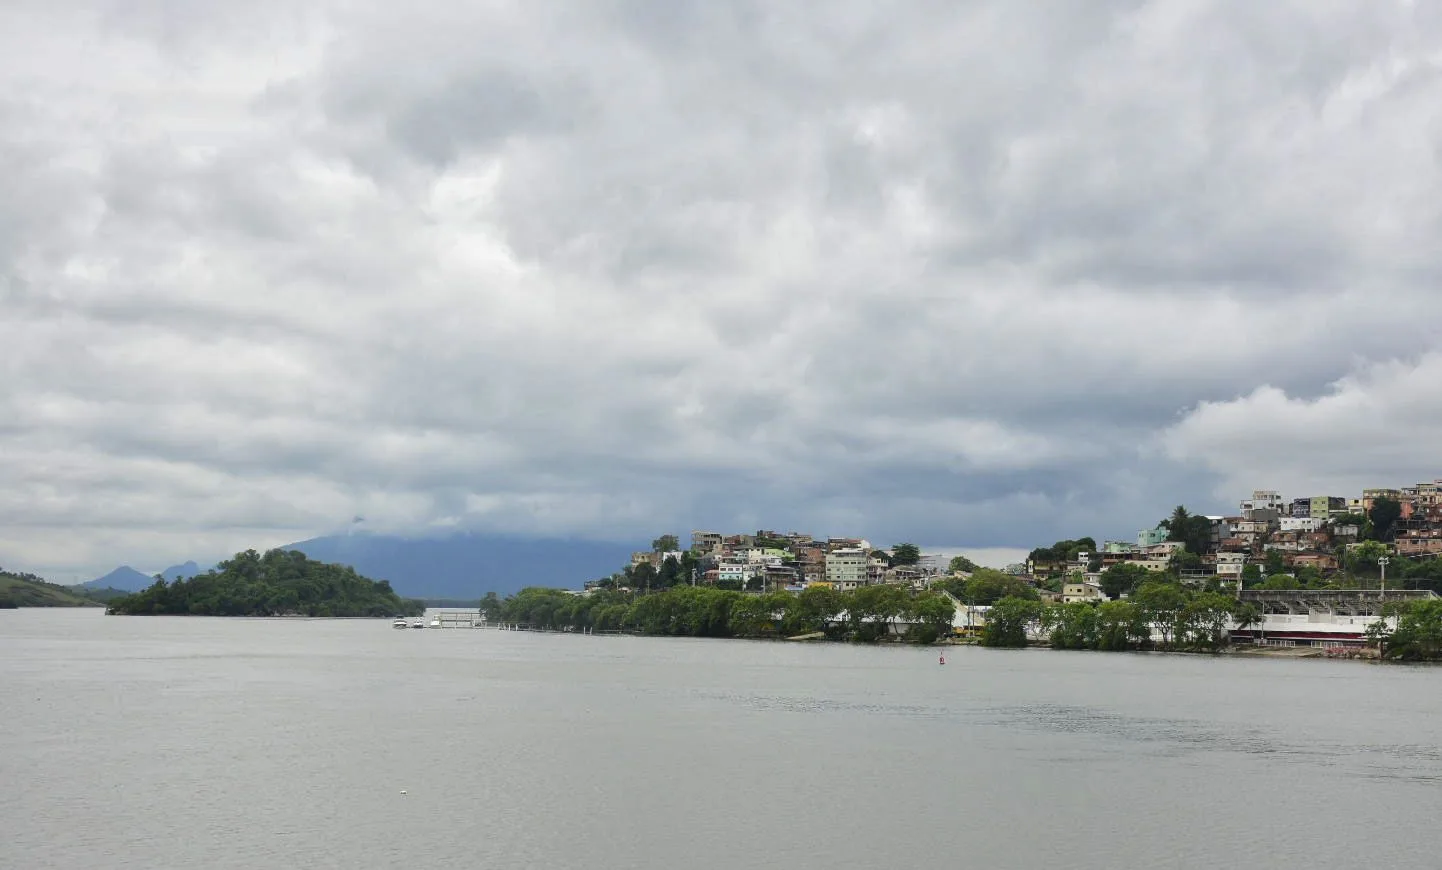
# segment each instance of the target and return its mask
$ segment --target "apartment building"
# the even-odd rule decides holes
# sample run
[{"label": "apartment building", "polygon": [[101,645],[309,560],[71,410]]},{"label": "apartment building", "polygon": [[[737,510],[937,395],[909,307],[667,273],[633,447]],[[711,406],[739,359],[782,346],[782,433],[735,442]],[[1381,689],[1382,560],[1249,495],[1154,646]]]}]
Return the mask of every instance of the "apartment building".
[{"label": "apartment building", "polygon": [[825,573],[826,582],[842,592],[866,585],[869,559],[869,554],[865,549],[859,548],[835,549],[826,554]]}]

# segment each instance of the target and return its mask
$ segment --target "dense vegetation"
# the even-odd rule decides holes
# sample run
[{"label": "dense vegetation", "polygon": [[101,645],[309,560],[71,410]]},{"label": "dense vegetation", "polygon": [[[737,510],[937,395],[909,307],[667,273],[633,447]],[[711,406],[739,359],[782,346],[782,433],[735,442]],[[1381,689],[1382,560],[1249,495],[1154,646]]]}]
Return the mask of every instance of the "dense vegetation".
[{"label": "dense vegetation", "polygon": [[158,578],[152,587],[111,602],[108,612],[131,615],[156,614],[181,614],[235,616],[300,615],[318,617],[376,617],[420,614],[425,609],[421,602],[399,598],[387,581],[371,581],[348,566],[312,561],[299,551],[272,550],[262,555],[250,549],[218,565],[216,569],[190,579],[168,583]]},{"label": "dense vegetation", "polygon": [[970,605],[991,605],[1006,597],[1022,598],[1035,600],[1040,597],[1035,588],[1022,577],[987,568],[977,568],[967,577],[947,577],[939,581],[937,585],[949,592],[961,601]]},{"label": "dense vegetation", "polygon": [[783,592],[760,595],[707,587],[680,586],[648,594],[602,589],[584,596],[557,589],[527,588],[503,601],[489,594],[481,603],[491,621],[534,628],[560,630],[630,631],[653,635],[708,637],[785,637],[822,632],[831,638],[876,641],[895,633],[899,624],[908,624],[904,637],[909,641],[929,643],[950,632],[955,606],[942,594],[930,592],[915,593],[900,586],[878,584],[843,593],[824,586],[809,587],[797,595]]},{"label": "dense vegetation", "polygon": [[0,609],[23,607],[60,607],[99,606],[101,602],[94,594],[77,588],[63,586],[47,582],[33,574],[9,572],[0,569]]},{"label": "dense vegetation", "polygon": [[1368,633],[1370,639],[1379,643],[1383,657],[1407,661],[1431,661],[1442,660],[1442,599],[1432,599],[1406,602],[1389,608],[1390,614],[1397,616],[1397,627],[1390,630],[1386,622],[1379,620],[1370,627]]},{"label": "dense vegetation", "polygon": [[1100,603],[1082,602],[1050,604],[1015,596],[1002,599],[989,611],[982,637],[983,645],[1002,647],[1025,647],[1031,634],[1046,637],[1054,648],[1108,650],[1162,649],[1217,652],[1229,643],[1229,624],[1249,625],[1260,617],[1255,607],[1218,592],[1196,591],[1174,583],[1153,580],[1140,585],[1128,599]]}]

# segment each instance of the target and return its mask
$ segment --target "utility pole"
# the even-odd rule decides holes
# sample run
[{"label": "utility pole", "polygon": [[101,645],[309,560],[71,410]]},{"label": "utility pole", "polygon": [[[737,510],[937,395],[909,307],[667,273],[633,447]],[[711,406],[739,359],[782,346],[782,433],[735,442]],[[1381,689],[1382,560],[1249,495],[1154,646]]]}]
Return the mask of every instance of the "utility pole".
[{"label": "utility pole", "polygon": [[1386,567],[1390,560],[1386,555],[1379,557],[1377,561],[1380,568],[1380,588],[1381,598],[1385,600],[1385,595],[1386,589],[1385,585],[1386,575]]}]

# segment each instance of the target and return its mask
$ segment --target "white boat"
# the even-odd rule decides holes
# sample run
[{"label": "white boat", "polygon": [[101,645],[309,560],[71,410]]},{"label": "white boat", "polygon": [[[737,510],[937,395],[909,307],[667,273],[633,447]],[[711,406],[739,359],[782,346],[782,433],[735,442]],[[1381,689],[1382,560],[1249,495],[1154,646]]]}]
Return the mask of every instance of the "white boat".
[{"label": "white boat", "polygon": [[425,624],[421,619],[417,619],[412,622],[410,627],[414,629],[425,629]]},{"label": "white boat", "polygon": [[442,627],[438,617],[432,619],[429,624],[429,628],[438,628]]},{"label": "white boat", "polygon": [[407,629],[409,624],[405,618],[397,618],[393,620],[392,627],[398,629]]}]

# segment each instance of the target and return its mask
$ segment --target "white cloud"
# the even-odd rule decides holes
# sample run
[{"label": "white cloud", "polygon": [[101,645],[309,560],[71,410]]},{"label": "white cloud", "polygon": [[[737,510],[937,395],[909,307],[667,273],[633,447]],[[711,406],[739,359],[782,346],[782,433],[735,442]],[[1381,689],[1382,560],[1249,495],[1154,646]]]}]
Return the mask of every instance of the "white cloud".
[{"label": "white cloud", "polygon": [[1442,352],[1432,352],[1415,359],[1365,363],[1317,397],[1297,397],[1273,386],[1263,386],[1232,400],[1201,403],[1161,436],[1167,452],[1176,459],[1203,463],[1220,473],[1224,485],[1239,494],[1255,488],[1274,489],[1301,495],[1354,495],[1364,488],[1410,484],[1442,474],[1435,450],[1436,433],[1442,430],[1442,396],[1434,386],[1442,381]]},{"label": "white cloud", "polygon": [[[658,528],[773,526],[1021,550],[1062,537],[1128,535],[1180,501],[1218,507],[1255,483],[1242,453],[1208,448],[1233,407],[1336,408],[1331,382],[1410,425],[1375,361],[1437,354],[1440,171],[1433,157],[1442,111],[1442,19],[1427,5],[1186,3],[831,5],[826,16],[760,3],[452,4],[224,4],[91,3],[7,3],[0,16],[0,563],[63,574],[218,555],[341,528],[357,513],[378,529],[476,528],[650,539]],[[1297,459],[1297,473],[1389,480],[1432,473],[1407,447],[1345,453],[1346,467]]]}]

